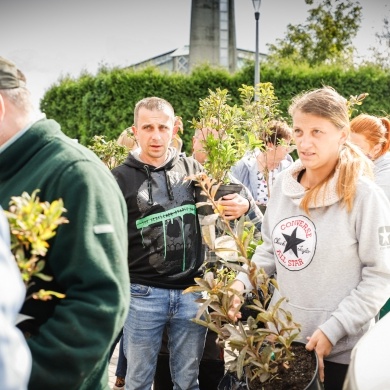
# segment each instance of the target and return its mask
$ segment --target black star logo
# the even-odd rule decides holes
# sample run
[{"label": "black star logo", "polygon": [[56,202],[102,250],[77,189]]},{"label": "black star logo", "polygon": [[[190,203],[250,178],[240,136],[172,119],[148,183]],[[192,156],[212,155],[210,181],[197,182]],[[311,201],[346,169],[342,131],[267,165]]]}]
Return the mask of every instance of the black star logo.
[{"label": "black star logo", "polygon": [[305,241],[304,239],[300,239],[296,237],[296,234],[297,228],[295,228],[291,235],[287,235],[283,233],[282,233],[287,242],[286,245],[285,249],[283,253],[284,253],[291,249],[298,258],[297,247],[297,245]]}]

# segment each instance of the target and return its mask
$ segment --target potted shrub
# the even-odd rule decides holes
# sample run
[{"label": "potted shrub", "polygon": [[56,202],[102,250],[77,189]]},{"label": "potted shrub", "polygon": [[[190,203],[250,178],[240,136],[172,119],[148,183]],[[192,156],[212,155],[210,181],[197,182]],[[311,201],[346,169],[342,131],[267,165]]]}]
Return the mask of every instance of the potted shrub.
[{"label": "potted shrub", "polygon": [[[227,362],[228,374],[220,383],[219,390],[265,389],[305,389],[318,390],[322,389],[318,374],[318,363],[316,354],[306,350],[304,344],[296,341],[300,331],[300,325],[294,321],[290,313],[281,308],[285,298],[281,298],[273,307],[269,306],[272,290],[270,286],[277,288],[276,280],[269,277],[251,261],[251,253],[253,238],[244,225],[243,220],[232,222],[225,219],[215,198],[215,189],[213,185],[217,182],[207,170],[190,178],[196,181],[209,202],[213,204],[216,213],[204,218],[206,222],[202,228],[205,243],[221,258],[224,266],[221,272],[206,272],[203,278],[196,279],[196,286],[188,288],[186,292],[203,291],[202,305],[194,321],[210,329],[218,334],[219,342],[231,359]],[[238,295],[243,305],[246,297],[231,288],[234,278],[231,272],[226,272],[226,268],[235,272],[246,272],[255,289],[250,293],[253,297],[251,305],[246,307],[252,310],[246,321],[234,322],[229,315],[233,295]],[[248,116],[242,115],[243,123],[251,123],[255,126],[255,114],[252,110],[252,103],[247,100],[246,109]],[[350,114],[356,105],[360,105],[367,94],[351,96],[348,102]],[[207,228],[217,221],[224,225],[226,234],[219,238],[215,238],[214,227]],[[262,121],[256,122],[258,126],[262,126]],[[207,308],[213,309],[208,314]],[[295,383],[290,382],[294,377]]]},{"label": "potted shrub", "polygon": [[[221,259],[224,265],[221,272],[206,272],[203,277],[195,280],[197,285],[189,288],[185,292],[202,292],[204,297],[200,301],[202,305],[196,317],[193,321],[208,328],[217,333],[219,342],[231,359],[227,363],[229,373],[221,382],[219,389],[229,390],[282,389],[322,389],[318,376],[318,366],[316,354],[306,350],[304,344],[296,342],[301,326],[295,322],[290,313],[280,307],[285,298],[281,298],[273,307],[269,306],[272,288],[277,288],[276,280],[269,277],[251,261],[253,233],[245,224],[244,218],[233,223],[225,219],[213,197],[209,189],[213,181],[203,172],[190,179],[196,180],[206,195],[216,208],[216,212],[204,219],[211,219],[209,224],[218,219],[225,227],[226,234],[217,239],[213,235],[214,228],[202,230],[205,242]],[[251,293],[253,297],[252,304],[246,307],[253,313],[244,321],[235,322],[229,316],[233,294],[240,296],[243,305],[246,297],[231,288],[234,277],[231,272],[226,272],[226,268],[235,272],[240,271],[246,272],[255,288]],[[290,383],[294,377],[297,383]],[[212,309],[209,314],[207,308]]]},{"label": "potted shrub", "polygon": [[[271,83],[261,83],[256,87],[243,85],[239,90],[240,94],[240,104],[231,105],[231,98],[227,89],[209,90],[209,95],[199,101],[199,108],[198,117],[192,119],[192,128],[201,133],[203,141],[202,150],[207,156],[204,166],[206,174],[211,178],[214,189],[212,198],[217,199],[225,193],[240,192],[241,186],[233,187],[230,173],[231,167],[237,163],[244,155],[258,148],[263,150],[265,136],[268,123],[279,115],[278,101]],[[198,198],[201,203],[209,202],[210,197],[201,198],[198,191]],[[254,99],[255,93],[259,95],[259,100]]]},{"label": "potted shrub", "polygon": [[[232,281],[227,279],[223,273],[221,278],[215,277],[209,273],[200,280],[196,280],[197,286],[190,288],[186,291],[201,291],[207,293],[207,297],[202,300],[202,308],[194,321],[212,330],[218,334],[220,344],[231,358],[227,363],[229,373],[219,388],[228,390],[235,389],[265,390],[306,389],[322,389],[318,376],[318,364],[315,352],[307,351],[303,343],[295,341],[301,328],[292,318],[290,313],[283,310],[280,306],[285,298],[281,299],[275,306],[267,307],[270,297],[269,283],[277,283],[266,275],[252,268],[250,272],[256,276],[258,290],[253,290],[253,305],[247,307],[258,314],[248,317],[246,323],[240,321],[236,323],[230,320],[228,313],[230,306],[230,298],[235,291],[230,288]],[[225,387],[228,382],[241,387]],[[209,314],[205,310],[208,306],[214,310]],[[202,314],[206,316],[204,320],[199,318]]]}]

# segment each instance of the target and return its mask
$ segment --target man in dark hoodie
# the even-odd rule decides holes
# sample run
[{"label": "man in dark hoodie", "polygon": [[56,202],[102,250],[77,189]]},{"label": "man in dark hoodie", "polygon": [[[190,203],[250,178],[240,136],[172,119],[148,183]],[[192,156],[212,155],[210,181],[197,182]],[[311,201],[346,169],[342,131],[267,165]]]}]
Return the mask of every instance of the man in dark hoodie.
[{"label": "man in dark hoodie", "polygon": [[199,362],[202,357],[206,328],[192,322],[200,305],[196,301],[200,294],[182,294],[183,290],[194,284],[194,278],[201,275],[201,268],[204,258],[204,250],[196,210],[194,195],[194,182],[182,180],[187,176],[202,170],[202,166],[192,158],[180,156],[174,148],[169,146],[178,129],[175,125],[175,115],[171,104],[162,98],[150,97],[140,101],[135,105],[133,130],[140,148],[130,153],[126,161],[112,171],[123,193],[128,207],[129,269],[131,276],[131,297],[129,313],[125,323],[123,339],[124,349],[127,360],[126,389],[151,389],[164,328],[167,326],[171,358],[170,362],[173,382],[176,388],[190,390],[199,388],[198,379]]}]

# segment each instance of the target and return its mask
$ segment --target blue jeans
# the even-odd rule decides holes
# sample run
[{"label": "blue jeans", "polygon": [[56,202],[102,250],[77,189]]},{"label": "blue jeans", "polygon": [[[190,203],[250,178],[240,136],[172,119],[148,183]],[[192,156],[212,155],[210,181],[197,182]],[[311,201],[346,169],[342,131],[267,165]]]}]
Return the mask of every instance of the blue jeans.
[{"label": "blue jeans", "polygon": [[123,347],[123,335],[120,340],[118,355],[117,367],[116,369],[115,376],[118,377],[124,378],[126,377],[127,363],[126,356],[125,358]]},{"label": "blue jeans", "polygon": [[183,290],[164,289],[135,284],[131,284],[131,292],[130,309],[124,327],[123,341],[125,354],[127,359],[126,390],[150,390],[152,385],[157,363],[157,358],[161,347],[163,330],[167,327],[168,339],[168,348],[170,352],[170,368],[175,390],[199,390],[198,377],[199,365],[203,352],[205,340],[206,328],[191,321],[195,317],[200,304],[194,301],[201,297],[200,293],[181,294]]}]

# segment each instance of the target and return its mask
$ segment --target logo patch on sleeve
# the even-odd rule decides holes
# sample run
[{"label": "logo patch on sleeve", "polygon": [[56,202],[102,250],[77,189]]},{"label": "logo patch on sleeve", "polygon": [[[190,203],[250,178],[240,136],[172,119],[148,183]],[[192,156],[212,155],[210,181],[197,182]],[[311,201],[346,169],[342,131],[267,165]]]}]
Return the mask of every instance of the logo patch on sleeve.
[{"label": "logo patch on sleeve", "polygon": [[113,233],[114,233],[114,227],[110,224],[102,224],[100,225],[95,225],[93,228],[94,233],[96,234]]},{"label": "logo patch on sleeve", "polygon": [[382,226],[378,229],[379,237],[379,242],[380,246],[389,246],[390,244],[390,226]]},{"label": "logo patch on sleeve", "polygon": [[276,257],[281,265],[287,269],[293,271],[298,271],[308,266],[311,262],[315,252],[317,240],[315,226],[311,220],[304,216],[294,216],[281,221],[276,225],[272,233],[273,245]]}]

